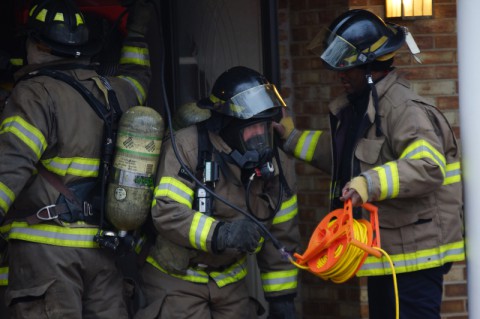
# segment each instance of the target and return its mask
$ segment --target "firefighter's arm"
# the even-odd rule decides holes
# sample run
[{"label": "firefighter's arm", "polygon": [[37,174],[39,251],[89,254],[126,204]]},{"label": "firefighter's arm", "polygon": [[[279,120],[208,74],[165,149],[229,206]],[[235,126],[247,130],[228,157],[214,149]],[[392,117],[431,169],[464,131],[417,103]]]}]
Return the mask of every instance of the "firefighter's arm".
[{"label": "firefighter's arm", "polygon": [[332,158],[330,132],[319,130],[299,130],[295,127],[294,122],[291,116],[284,116],[278,123],[274,121],[273,126],[283,142],[282,149],[288,154],[292,155],[296,158],[308,163],[314,167],[318,168],[327,173],[331,173]]},{"label": "firefighter's arm", "polygon": [[131,7],[127,22],[127,35],[124,40],[120,55],[119,65],[116,76],[121,79],[125,90],[118,90],[116,94],[128,94],[132,96],[136,96],[136,99],[131,102],[134,105],[145,105],[151,80],[151,69],[149,51],[148,45],[145,38],[155,8],[152,2],[143,0],[136,0],[134,6]]}]

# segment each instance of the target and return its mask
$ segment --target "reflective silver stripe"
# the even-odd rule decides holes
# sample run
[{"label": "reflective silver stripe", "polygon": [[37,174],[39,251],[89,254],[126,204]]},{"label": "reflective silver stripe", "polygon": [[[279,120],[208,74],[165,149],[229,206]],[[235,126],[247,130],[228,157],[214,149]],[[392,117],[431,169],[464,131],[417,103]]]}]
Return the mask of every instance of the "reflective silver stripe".
[{"label": "reflective silver stripe", "polygon": [[131,77],[123,76],[118,76],[118,78],[120,78],[128,82],[132,88],[133,88],[136,93],[137,99],[140,104],[142,104],[144,103],[146,98],[146,94],[145,90],[140,84],[140,83]]},{"label": "reflective silver stripe", "polygon": [[[408,254],[394,255],[390,256],[394,264],[395,269],[397,273],[403,273],[409,271],[414,271],[439,266],[444,263],[464,260],[465,256],[463,241],[455,243],[448,244],[438,248],[434,248],[427,250]],[[357,274],[357,276],[380,275],[391,274],[390,265],[385,256],[380,259],[372,256],[369,256]]]},{"label": "reflective silver stripe", "polygon": [[303,145],[302,143],[302,148],[300,154],[299,153],[300,159],[302,159],[307,160],[307,156],[310,149],[313,146],[312,143],[314,137],[317,132],[315,131],[309,131],[305,138]]},{"label": "reflective silver stripe", "polygon": [[243,259],[232,265],[222,272],[211,271],[210,275],[220,288],[227,285],[238,281],[246,277],[247,273],[247,262],[245,257]]},{"label": "reflective silver stripe", "polygon": [[[14,116],[16,117],[9,118],[4,121],[0,127],[0,133],[9,132],[15,135],[22,141],[36,154],[39,159],[46,146],[44,144],[45,140],[42,134],[39,130],[19,116]],[[37,132],[31,131],[27,128],[29,127]],[[39,136],[35,135],[36,132]],[[18,134],[17,132],[22,133]]]},{"label": "reflective silver stripe", "polygon": [[281,206],[281,209],[277,213],[274,218],[272,224],[277,224],[288,221],[292,219],[296,216],[298,212],[298,209],[297,196],[295,195],[288,200],[283,202]]},{"label": "reflective silver stripe", "polygon": [[[98,173],[100,161],[99,159],[75,158],[53,158],[55,159],[41,161],[48,170],[63,176],[68,173],[72,175],[94,177],[98,176]],[[90,161],[91,162],[98,162],[96,163],[85,163]]]}]

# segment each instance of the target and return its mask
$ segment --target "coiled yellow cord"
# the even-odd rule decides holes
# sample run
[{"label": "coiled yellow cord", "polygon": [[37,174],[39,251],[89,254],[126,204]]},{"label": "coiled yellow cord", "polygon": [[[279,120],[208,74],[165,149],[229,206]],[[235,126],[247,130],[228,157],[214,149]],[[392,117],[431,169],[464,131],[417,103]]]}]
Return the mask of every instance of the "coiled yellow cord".
[{"label": "coiled yellow cord", "polygon": [[[330,280],[335,283],[342,283],[353,277],[365,259],[367,252],[352,241],[335,241],[328,249],[334,249],[333,254],[335,261],[331,267],[321,272],[311,270],[312,264],[309,263],[309,266],[298,264],[290,255],[290,261],[297,267],[311,272],[324,280]],[[368,245],[368,231],[366,221],[360,222],[354,219],[352,225],[354,239],[364,245]],[[399,303],[398,290],[395,269],[392,261],[387,252],[380,248],[375,246],[371,247],[385,256],[389,263],[392,271],[395,297],[395,304],[396,318],[399,319]],[[315,262],[314,266],[319,269],[323,268],[328,261],[329,253],[320,256]],[[337,220],[334,220],[329,222],[329,227],[333,225]]]}]

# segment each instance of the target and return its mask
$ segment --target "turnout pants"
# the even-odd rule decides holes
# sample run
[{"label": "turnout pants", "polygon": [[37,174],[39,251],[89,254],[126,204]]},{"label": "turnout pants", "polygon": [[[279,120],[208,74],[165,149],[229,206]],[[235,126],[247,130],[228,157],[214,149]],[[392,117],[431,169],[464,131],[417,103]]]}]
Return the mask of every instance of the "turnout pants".
[{"label": "turnout pants", "polygon": [[257,318],[255,302],[249,298],[249,295],[245,280],[233,283],[220,288],[217,285],[211,278],[208,283],[195,283],[187,281],[165,274],[146,262],[140,272],[140,285],[146,299],[147,306],[136,314],[135,319],[188,319],[192,318],[199,319],[242,319]]},{"label": "turnout pants", "polygon": [[71,319],[127,319],[128,315],[123,296],[123,277],[115,266],[114,257],[110,252],[99,248],[76,248],[47,245],[15,240],[11,240],[9,254],[9,282],[6,294],[6,300],[12,319],[42,319],[46,318]]}]

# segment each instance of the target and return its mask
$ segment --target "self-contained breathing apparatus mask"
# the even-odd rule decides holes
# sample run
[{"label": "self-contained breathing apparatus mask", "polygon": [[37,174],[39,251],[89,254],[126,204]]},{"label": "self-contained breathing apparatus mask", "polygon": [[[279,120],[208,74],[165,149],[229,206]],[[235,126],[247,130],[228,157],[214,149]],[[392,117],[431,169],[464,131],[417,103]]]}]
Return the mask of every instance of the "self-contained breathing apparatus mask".
[{"label": "self-contained breathing apparatus mask", "polygon": [[265,119],[243,120],[233,119],[231,123],[219,133],[227,144],[233,149],[229,156],[242,170],[252,170],[256,175],[265,179],[271,178],[274,174],[274,168],[272,162],[274,151],[272,120],[267,118]]}]

